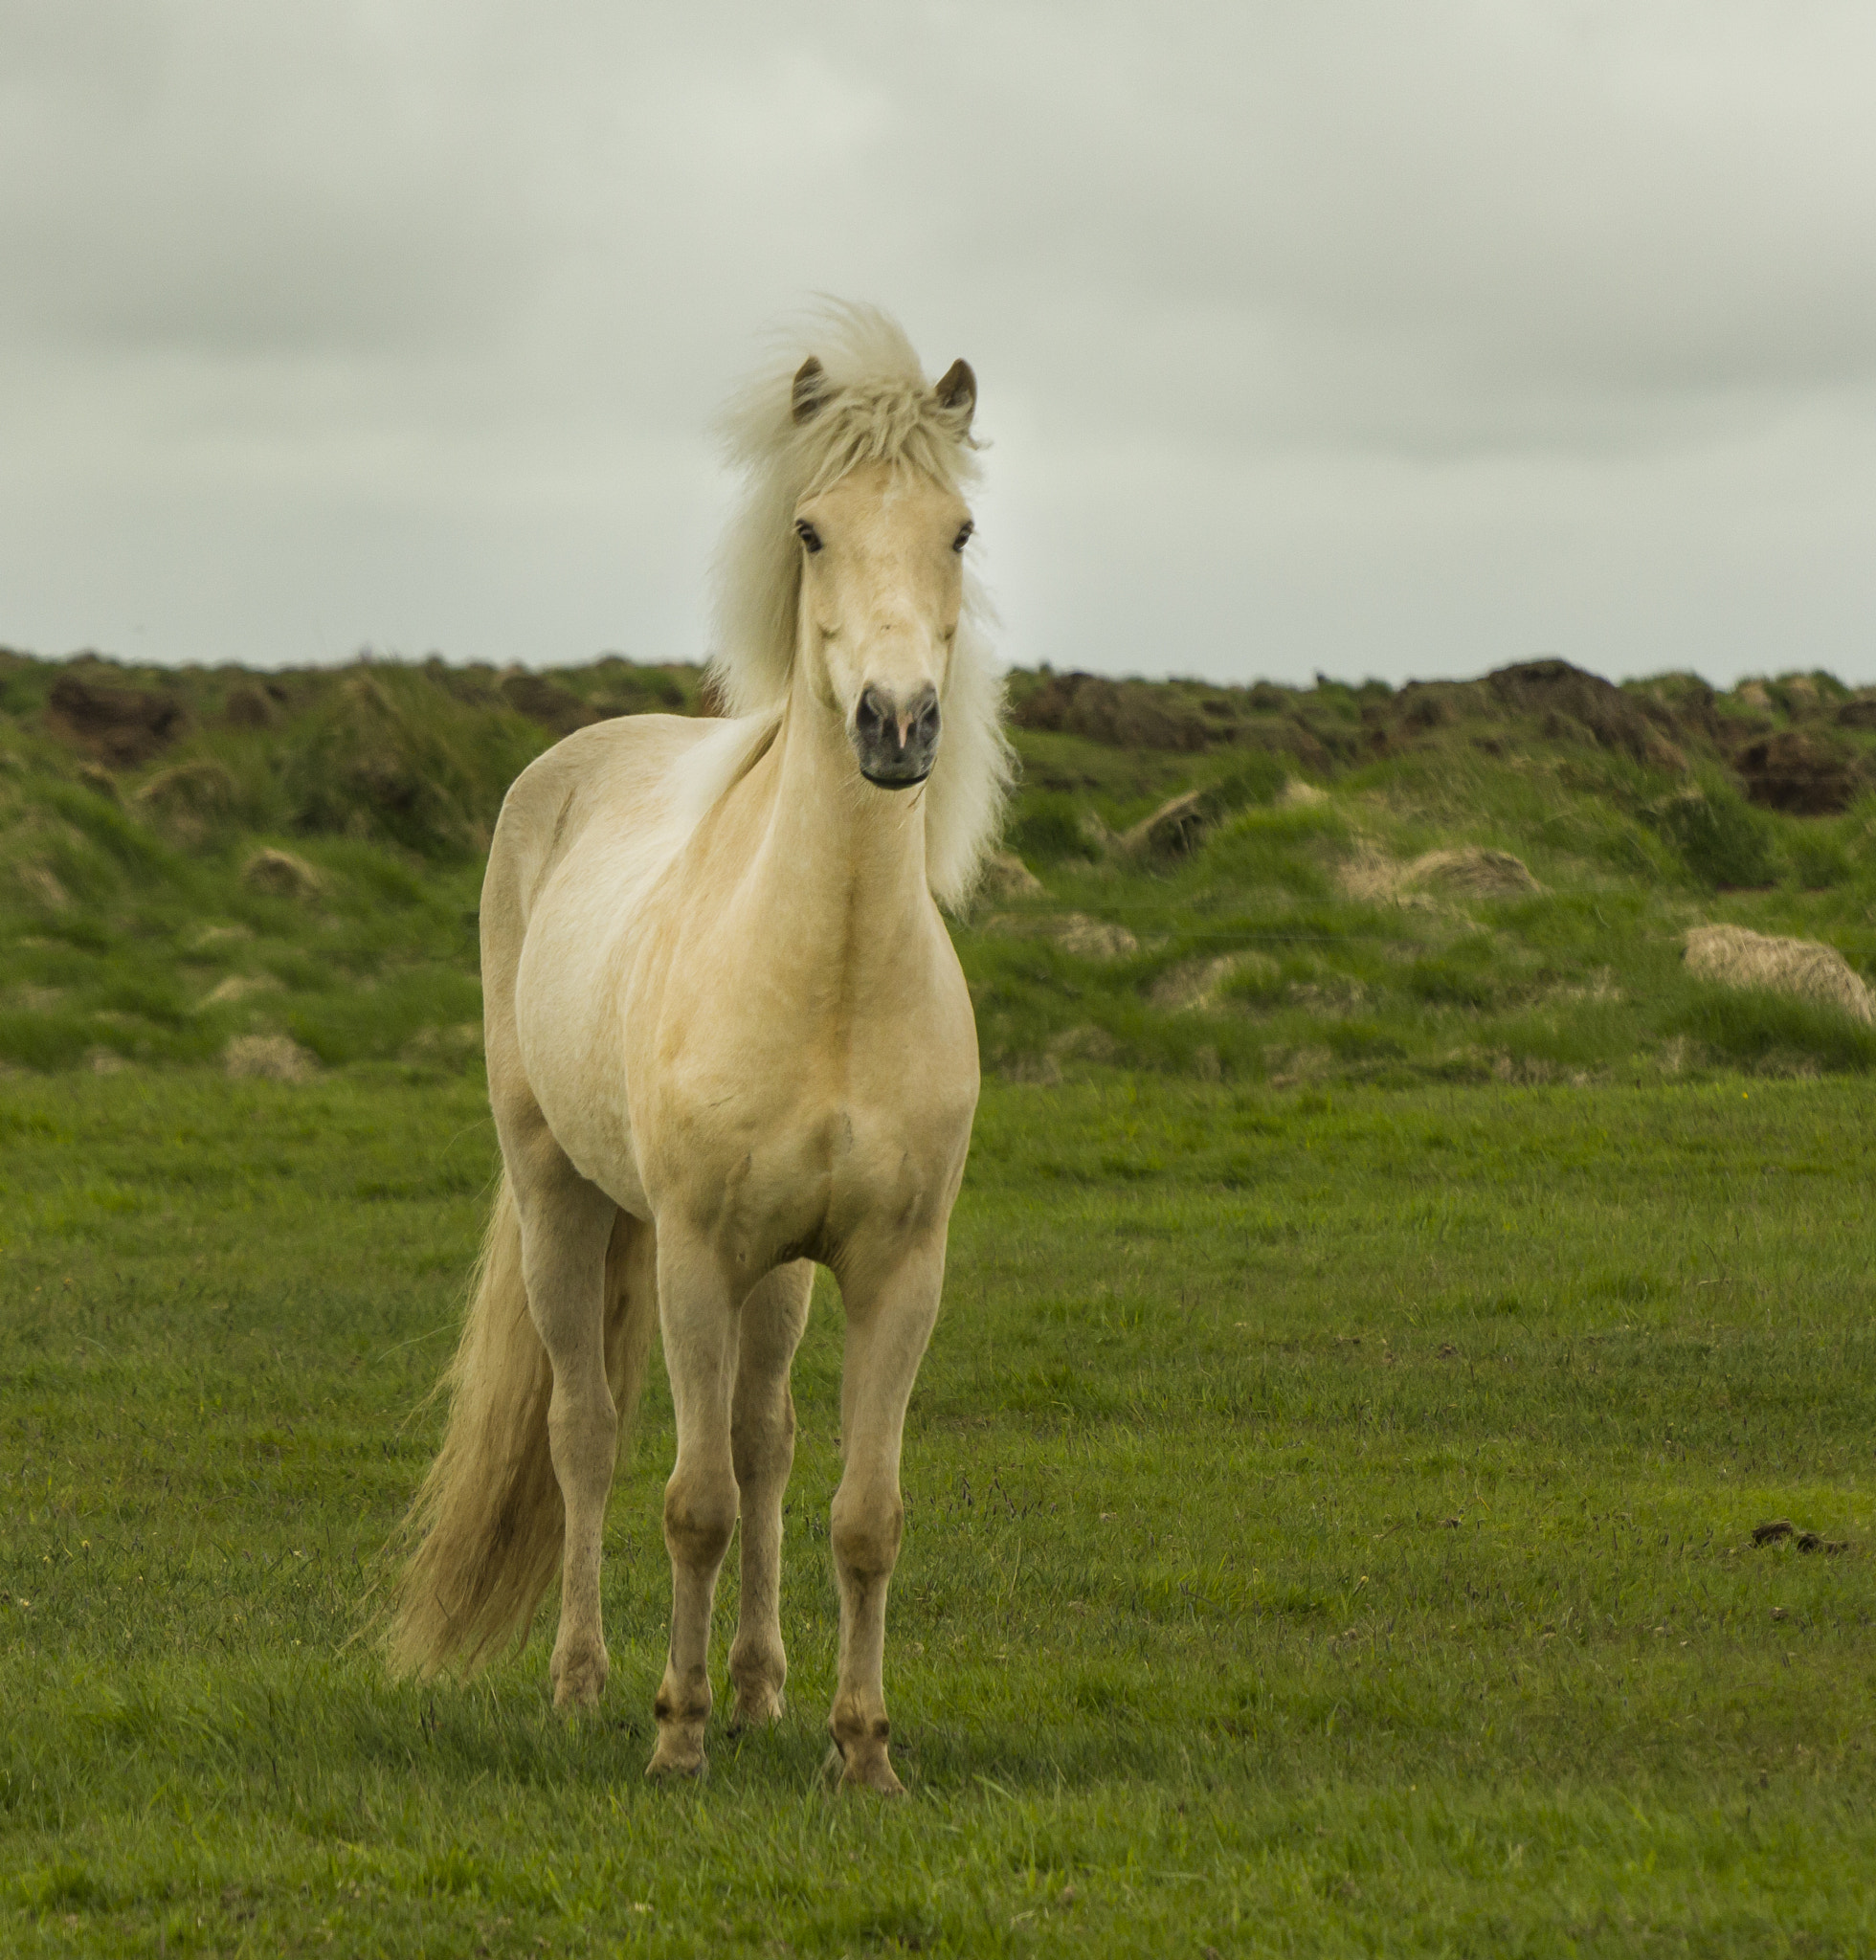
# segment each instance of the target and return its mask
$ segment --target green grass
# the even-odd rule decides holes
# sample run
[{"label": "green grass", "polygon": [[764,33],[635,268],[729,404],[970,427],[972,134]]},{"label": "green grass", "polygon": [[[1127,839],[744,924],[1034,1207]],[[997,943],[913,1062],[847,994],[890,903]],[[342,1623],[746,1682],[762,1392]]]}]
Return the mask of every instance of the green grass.
[{"label": "green grass", "polygon": [[[1535,1087],[1270,1088],[1095,1069],[1056,1088],[989,1085],[953,1235],[947,1304],[907,1427],[908,1529],[891,1613],[887,1684],[907,1803],[832,1799],[818,1781],[837,1632],[824,1522],[837,1473],[838,1302],[824,1289],[796,1373],[801,1423],[783,1594],[793,1709],[777,1733],[715,1743],[709,1781],[674,1793],[642,1783],[669,1595],[657,1496],[672,1452],[668,1397],[655,1385],[609,1526],[606,1604],[615,1669],[601,1719],[569,1728],[544,1691],[548,1627],[473,1689],[391,1687],[355,1634],[377,1553],[434,1446],[437,1414],[418,1406],[443,1358],[493,1157],[480,1086],[467,1077],[364,1062],[298,1088],[161,1069],[0,1081],[0,1949],[33,1952],[241,1952],[1857,1954],[1876,1947],[1872,1513],[1876,1411],[1865,1224],[1876,1136],[1859,1077]],[[1751,1544],[1772,1516],[1850,1544],[1841,1556]],[[1446,950],[1428,1011],[1465,1011],[1463,944]],[[1559,898],[1529,928],[1539,950],[1591,928]],[[735,1603],[733,1571],[720,1594],[719,1668]]]},{"label": "green grass", "polygon": [[[1609,696],[1671,718],[1682,746],[1645,762],[1556,717],[1506,709],[1489,681],[1416,689],[1128,684],[1122,704],[1209,747],[1154,750],[1018,726],[1023,776],[1008,836],[1046,886],[1042,898],[985,902],[955,926],[992,1070],[1042,1082],[1103,1065],[1246,1084],[1574,1080],[1648,1083],[1745,1067],[1766,1075],[1867,1072],[1876,1058],[1868,1028],[1833,1010],[1725,994],[1684,976],[1680,935],[1713,921],[1827,941],[1866,975],[1876,971],[1876,792],[1832,816],[1793,816],[1748,803],[1732,768],[1741,739],[1768,728],[1861,758],[1862,782],[1876,781],[1876,731],[1836,724],[1845,690],[1817,675],[1721,697],[1672,675]],[[474,924],[481,852],[512,775],[579,716],[699,706],[701,676],[608,660],[541,678],[382,662],[279,676],[35,661],[0,653],[0,1064],[37,1071],[211,1062],[237,1036],[288,1036],[325,1067],[386,1061],[440,1074],[472,1066],[479,1009]],[[187,710],[168,747],[136,764],[104,768],[50,706],[61,676],[109,689],[132,683]],[[1495,900],[1432,891],[1396,898],[1351,890],[1351,868],[1472,844],[1524,860],[1542,890]],[[1197,791],[1211,828],[1190,857],[1146,865],[1116,850],[1115,835],[1186,791]],[[251,890],[242,874],[257,848],[287,849],[313,866],[320,891],[297,902]],[[1168,1004],[1174,968],[1229,955],[1252,955],[1192,1012]],[[1131,955],[1068,950],[1055,931],[1070,912],[1131,933]],[[1285,786],[1313,776],[1330,792],[1311,808],[1284,800]],[[1019,673],[1009,683],[1019,713],[1047,681]]]}]

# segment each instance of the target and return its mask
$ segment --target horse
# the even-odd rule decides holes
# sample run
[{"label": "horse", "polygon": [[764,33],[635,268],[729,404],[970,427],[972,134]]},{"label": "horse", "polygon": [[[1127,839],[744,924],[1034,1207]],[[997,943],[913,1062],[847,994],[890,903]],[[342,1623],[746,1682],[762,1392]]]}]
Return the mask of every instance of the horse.
[{"label": "horse", "polygon": [[976,377],[962,359],[931,384],[901,328],[878,309],[838,305],[733,399],[721,426],[746,492],[718,554],[715,681],[726,719],[636,715],[580,729],[538,759],[510,787],[494,833],[480,909],[487,1074],[502,1171],[448,1387],[446,1434],[407,1519],[408,1553],[391,1605],[388,1658],[401,1676],[472,1671],[526,1632],[558,1570],[562,1601],[548,1673],[557,1708],[592,1708],[610,1672],[599,1600],[602,1528],[622,1428],[636,1403],[657,1322],[675,1404],[677,1449],[662,1506],[674,1597],[648,1776],[702,1774],[713,1699],[707,1648],[715,1583],[740,1519],[741,1610],[727,1662],[738,1729],[781,1716],[787,1669],[778,1608],[783,1500],[795,1444],[790,1365],[807,1324],[815,1261],[836,1275],[844,1313],[839,1482],[830,1509],[840,1635],[828,1770],[841,1785],[898,1794],[882,1681],[886,1594],[902,1544],[901,1452],[907,1403],[939,1311],[949,1216],[960,1187],[980,1083],[973,1008],[939,907],[964,904],[997,829],[1013,768],[978,582],[968,568]]}]

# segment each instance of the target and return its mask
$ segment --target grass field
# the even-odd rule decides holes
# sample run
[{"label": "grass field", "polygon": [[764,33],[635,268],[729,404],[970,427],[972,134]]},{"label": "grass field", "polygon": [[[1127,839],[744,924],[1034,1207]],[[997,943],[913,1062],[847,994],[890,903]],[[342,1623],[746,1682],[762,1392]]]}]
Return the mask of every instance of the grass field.
[{"label": "grass field", "polygon": [[[1049,1081],[1109,1066],[1245,1085],[1573,1080],[1656,1082],[1720,1072],[1867,1074],[1876,1064],[1876,1025],[1827,1001],[1746,995],[1686,973],[1682,935],[1711,923],[1824,941],[1866,978],[1876,973],[1876,695],[1803,675],[1718,694],[1685,675],[1617,688],[1553,662],[1435,687],[1212,688],[1015,673],[1009,679],[1022,775],[1008,837],[1040,885],[988,893],[955,928],[989,1069],[1014,1080]],[[254,1043],[302,1071],[386,1062],[458,1074],[480,1041],[475,922],[481,852],[512,774],[567,729],[597,716],[700,706],[702,676],[607,659],[551,677],[384,662],[284,675],[36,661],[0,651],[0,1066],[35,1072],[205,1064]],[[1453,852],[1507,854],[1522,869],[1492,888],[1413,881],[1416,863]],[[1179,794],[1198,795],[1203,816],[1175,852],[1129,848],[1128,832]],[[300,867],[286,881],[255,876],[261,853]],[[160,740],[135,716],[174,718]]]},{"label": "grass field", "polygon": [[[832,1799],[819,1783],[836,1627],[824,1523],[834,1481],[838,1303],[824,1292],[796,1373],[802,1426],[785,1556],[792,1713],[778,1732],[715,1745],[708,1782],[675,1793],[642,1783],[668,1600],[657,1496],[672,1452],[668,1400],[654,1389],[611,1519],[606,1599],[614,1672],[601,1718],[570,1728],[547,1704],[545,1635],[471,1689],[391,1687],[356,1633],[373,1562],[436,1439],[420,1399],[444,1357],[493,1151],[476,1073],[361,1061],[296,1086],[178,1068],[0,1079],[0,1949],[34,1953],[702,1953],[1861,1954],[1876,1950],[1876,1367],[1868,1233],[1876,1126],[1861,1076],[1548,1086],[1274,1087],[1097,1067],[1051,1087],[991,1082],[954,1229],[947,1308],[913,1407],[906,1450],[907,1535],[890,1619],[887,1682],[906,1803]],[[1777,1517],[1846,1549],[1753,1544],[1753,1526]]]}]

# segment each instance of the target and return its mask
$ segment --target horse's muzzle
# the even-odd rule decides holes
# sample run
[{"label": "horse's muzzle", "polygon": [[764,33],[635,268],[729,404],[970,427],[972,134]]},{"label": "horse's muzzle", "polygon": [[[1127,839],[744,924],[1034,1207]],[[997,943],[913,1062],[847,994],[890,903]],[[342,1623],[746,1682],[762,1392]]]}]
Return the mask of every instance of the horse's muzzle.
[{"label": "horse's muzzle", "polygon": [[941,732],[941,710],[935,688],[928,683],[903,704],[884,688],[870,684],[863,689],[855,712],[851,737],[862,776],[878,787],[893,790],[911,788],[925,781],[931,771]]}]

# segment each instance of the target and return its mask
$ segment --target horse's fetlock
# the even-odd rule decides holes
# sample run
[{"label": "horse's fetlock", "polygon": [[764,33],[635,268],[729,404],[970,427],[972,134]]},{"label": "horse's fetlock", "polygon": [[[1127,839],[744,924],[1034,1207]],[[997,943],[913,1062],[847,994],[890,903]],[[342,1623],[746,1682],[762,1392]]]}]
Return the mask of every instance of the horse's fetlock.
[{"label": "horse's fetlock", "polygon": [[713,1706],[713,1697],[706,1682],[701,1690],[677,1691],[662,1687],[655,1698],[654,1708],[655,1719],[661,1725],[706,1723]]},{"label": "horse's fetlock", "polygon": [[828,1731],[844,1754],[852,1748],[889,1739],[889,1725],[877,1695],[867,1696],[852,1689],[837,1695],[829,1715]]},{"label": "horse's fetlock", "polygon": [[768,1681],[779,1686],[786,1680],[787,1668],[785,1650],[778,1639],[766,1633],[756,1636],[738,1634],[732,1644],[728,1660],[728,1670],[732,1681]]}]

